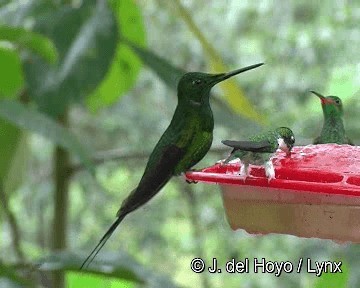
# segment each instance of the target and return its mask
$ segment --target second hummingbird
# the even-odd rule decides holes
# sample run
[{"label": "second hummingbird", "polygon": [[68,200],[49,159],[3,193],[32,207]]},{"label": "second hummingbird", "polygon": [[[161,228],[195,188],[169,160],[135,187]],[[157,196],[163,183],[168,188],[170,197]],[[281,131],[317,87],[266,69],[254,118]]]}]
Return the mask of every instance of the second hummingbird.
[{"label": "second hummingbird", "polygon": [[336,96],[324,96],[314,91],[309,91],[320,98],[324,117],[324,122],[320,136],[314,139],[313,144],[323,144],[328,143],[345,144],[354,145],[352,141],[346,136],[345,130],[343,122],[343,107],[342,102],[340,98]]},{"label": "second hummingbird", "polygon": [[295,137],[291,129],[284,127],[280,127],[276,129],[250,137],[248,141],[238,141],[226,140],[222,141],[223,144],[233,148],[233,149],[228,158],[221,162],[224,164],[235,158],[240,158],[241,162],[241,166],[239,175],[242,176],[247,177],[249,173],[248,168],[249,164],[258,165],[265,165],[265,172],[269,181],[275,178],[275,171],[271,159],[272,154],[275,153],[278,148],[287,153],[290,154],[295,142]]}]

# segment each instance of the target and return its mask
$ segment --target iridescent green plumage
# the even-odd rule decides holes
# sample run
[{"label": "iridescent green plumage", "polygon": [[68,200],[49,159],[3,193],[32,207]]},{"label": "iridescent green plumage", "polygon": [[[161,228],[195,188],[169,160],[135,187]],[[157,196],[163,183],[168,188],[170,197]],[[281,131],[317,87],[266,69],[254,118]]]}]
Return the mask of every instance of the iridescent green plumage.
[{"label": "iridescent green plumage", "polygon": [[280,127],[273,130],[255,135],[249,138],[249,141],[240,141],[224,140],[222,143],[233,148],[233,149],[228,158],[221,163],[226,164],[232,159],[239,158],[241,161],[241,169],[239,174],[246,177],[248,174],[248,168],[249,164],[258,165],[265,165],[266,176],[270,179],[275,178],[275,173],[270,158],[272,155],[278,148],[289,154],[295,142],[295,138],[292,130],[286,127]]},{"label": "iridescent green plumage", "polygon": [[211,74],[196,72],[185,73],[178,83],[178,104],[170,124],[156,145],[148,160],[144,173],[138,185],[123,202],[117,214],[117,218],[88,257],[84,262],[81,268],[90,264],[93,259],[104,245],[121,222],[128,214],[143,205],[159,192],[172,176],[181,174],[189,169],[203,158],[210,148],[212,143],[214,123],[213,116],[209,101],[209,94],[212,87],[218,83],[235,75],[255,68],[264,64],[260,63],[227,73],[215,74]]},{"label": "iridescent green plumage", "polygon": [[324,118],[324,122],[320,136],[314,139],[313,144],[323,144],[327,143],[346,144],[354,145],[350,139],[346,135],[344,126],[343,121],[343,109],[342,102],[340,98],[336,96],[328,96],[326,97],[314,91],[309,91],[319,97],[321,101]]}]

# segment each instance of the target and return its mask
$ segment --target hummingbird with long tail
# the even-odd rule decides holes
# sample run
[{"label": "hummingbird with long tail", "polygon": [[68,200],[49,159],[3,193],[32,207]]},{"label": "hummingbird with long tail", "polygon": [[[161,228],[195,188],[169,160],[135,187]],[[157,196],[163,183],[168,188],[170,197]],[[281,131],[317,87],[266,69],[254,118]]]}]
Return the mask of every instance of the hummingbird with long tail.
[{"label": "hummingbird with long tail", "polygon": [[290,154],[295,142],[295,137],[291,129],[284,127],[280,127],[273,130],[250,137],[248,141],[242,141],[224,140],[221,142],[225,145],[233,148],[230,154],[225,160],[221,161],[222,165],[224,165],[233,159],[240,158],[241,164],[239,175],[245,178],[249,175],[249,165],[265,165],[265,172],[269,181],[275,178],[275,172],[271,157],[275,153],[277,149],[280,149],[290,156]]},{"label": "hummingbird with long tail", "polygon": [[324,117],[324,121],[322,129],[320,136],[316,137],[313,142],[313,144],[323,144],[328,143],[345,144],[354,145],[352,141],[346,136],[343,120],[343,107],[342,102],[340,98],[336,96],[324,96],[319,93],[314,91],[309,91],[320,98],[321,103]]},{"label": "hummingbird with long tail", "polygon": [[260,63],[226,73],[216,74],[210,74],[198,72],[192,72],[184,74],[178,83],[177,90],[178,103],[170,124],[159,140],[149,158],[143,175],[138,185],[123,202],[116,215],[116,219],[87,258],[82,264],[81,268],[88,266],[96,256],[116,229],[126,216],[146,203],[158,193],[173,176],[183,173],[199,162],[206,154],[211,146],[213,138],[214,121],[212,111],[209,100],[211,88],[218,83],[238,74],[259,67],[265,63]]}]

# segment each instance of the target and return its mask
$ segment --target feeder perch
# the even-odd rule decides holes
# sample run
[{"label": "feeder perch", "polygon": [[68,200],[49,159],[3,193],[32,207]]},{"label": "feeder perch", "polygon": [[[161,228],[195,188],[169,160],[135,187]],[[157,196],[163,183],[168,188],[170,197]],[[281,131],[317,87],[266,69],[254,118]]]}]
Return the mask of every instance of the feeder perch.
[{"label": "feeder perch", "polygon": [[249,233],[256,234],[278,233],[310,238],[312,237],[342,241],[348,241],[360,243],[360,146],[329,144],[320,144],[294,147],[290,156],[278,150],[272,159],[275,170],[276,178],[268,181],[263,167],[250,165],[250,175],[245,179],[238,175],[240,168],[240,162],[223,165],[217,164],[199,171],[190,171],[185,174],[186,180],[220,185],[226,215],[232,230],[243,229]]}]

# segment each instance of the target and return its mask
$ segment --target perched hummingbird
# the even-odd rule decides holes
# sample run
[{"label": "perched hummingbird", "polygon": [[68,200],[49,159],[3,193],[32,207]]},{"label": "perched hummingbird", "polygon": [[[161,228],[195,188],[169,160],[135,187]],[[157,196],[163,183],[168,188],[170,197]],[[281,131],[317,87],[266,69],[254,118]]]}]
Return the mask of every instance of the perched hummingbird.
[{"label": "perched hummingbird", "polygon": [[218,83],[238,74],[262,66],[263,62],[227,73],[215,74],[209,74],[197,72],[192,72],[184,74],[180,80],[177,87],[178,104],[170,124],[156,145],[148,160],[144,173],[138,185],[123,202],[117,214],[117,218],[104,235],[91,253],[86,259],[81,267],[88,266],[104,245],[118,226],[127,215],[138,208],[143,205],[156,195],[172,176],[181,174],[189,169],[201,160],[209,150],[212,144],[214,123],[213,116],[209,101],[209,96],[211,88]]},{"label": "perched hummingbird", "polygon": [[320,136],[314,139],[313,144],[321,144],[330,143],[345,144],[354,145],[350,139],[345,135],[345,131],[343,121],[343,109],[342,102],[340,98],[336,96],[328,96],[326,97],[314,91],[309,91],[319,97],[321,101],[324,118],[324,122]]},{"label": "perched hummingbird", "polygon": [[285,152],[289,155],[292,148],[293,148],[295,141],[295,137],[292,131],[286,127],[280,127],[276,129],[250,137],[248,141],[238,141],[226,140],[222,141],[223,144],[233,148],[233,149],[228,158],[222,161],[222,165],[228,163],[231,159],[240,158],[241,162],[241,166],[239,175],[242,176],[247,177],[249,174],[248,168],[249,164],[258,165],[265,165],[265,170],[267,178],[270,180],[275,178],[275,171],[272,162],[270,158],[272,155],[278,148]]}]

